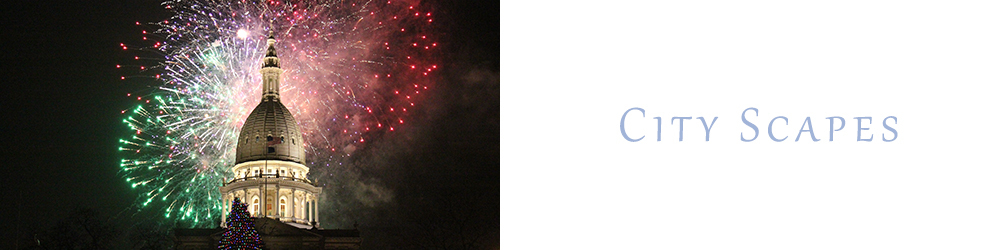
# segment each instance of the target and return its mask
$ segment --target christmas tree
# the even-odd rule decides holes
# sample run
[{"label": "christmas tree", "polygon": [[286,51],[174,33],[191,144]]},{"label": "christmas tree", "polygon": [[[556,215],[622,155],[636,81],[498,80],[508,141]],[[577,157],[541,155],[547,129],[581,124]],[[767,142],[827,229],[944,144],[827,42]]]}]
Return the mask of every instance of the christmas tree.
[{"label": "christmas tree", "polygon": [[255,229],[253,220],[247,210],[247,205],[243,203],[242,204],[238,198],[233,201],[231,211],[226,222],[227,228],[220,240],[219,245],[219,249],[262,249],[263,245],[259,235]]}]

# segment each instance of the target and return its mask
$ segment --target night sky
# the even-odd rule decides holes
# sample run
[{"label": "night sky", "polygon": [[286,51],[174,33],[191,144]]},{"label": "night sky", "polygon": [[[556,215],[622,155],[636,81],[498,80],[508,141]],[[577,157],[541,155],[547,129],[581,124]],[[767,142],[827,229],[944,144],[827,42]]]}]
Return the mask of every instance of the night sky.
[{"label": "night sky", "polygon": [[[0,240],[0,248],[9,249],[27,234],[46,230],[75,210],[94,209],[127,229],[135,219],[129,208],[136,196],[119,173],[118,140],[125,131],[120,111],[135,104],[126,94],[144,88],[132,82],[118,80],[121,74],[115,67],[134,55],[120,50],[119,43],[139,40],[134,23],[161,20],[171,15],[156,1],[63,1],[41,2],[18,1],[3,6],[4,97],[2,103],[4,173],[0,188],[4,206],[0,206],[2,235],[18,235]],[[427,234],[445,239],[452,229],[471,228],[483,237],[469,248],[499,248],[499,153],[500,111],[499,2],[477,1],[426,1],[419,4],[435,9],[443,46],[441,58],[443,69],[435,89],[405,132],[381,138],[380,148],[408,148],[379,154],[385,158],[379,162],[393,167],[376,167],[365,175],[383,181],[396,195],[393,202],[355,219],[359,222],[366,248],[436,248],[435,244],[403,240],[388,235]],[[426,224],[440,224],[442,228],[426,228]],[[448,218],[459,213],[463,218]]]}]

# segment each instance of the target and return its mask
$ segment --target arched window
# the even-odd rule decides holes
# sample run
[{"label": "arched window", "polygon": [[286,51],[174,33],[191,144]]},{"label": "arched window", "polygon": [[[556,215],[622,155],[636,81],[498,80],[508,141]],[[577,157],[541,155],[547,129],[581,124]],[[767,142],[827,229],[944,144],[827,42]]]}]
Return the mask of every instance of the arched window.
[{"label": "arched window", "polygon": [[249,212],[252,215],[250,216],[254,216],[256,215],[259,208],[259,200],[256,196],[252,199],[252,203],[251,208]]},{"label": "arched window", "polygon": [[286,201],[285,197],[281,197],[279,203],[279,214],[282,216],[287,216],[286,213]]}]

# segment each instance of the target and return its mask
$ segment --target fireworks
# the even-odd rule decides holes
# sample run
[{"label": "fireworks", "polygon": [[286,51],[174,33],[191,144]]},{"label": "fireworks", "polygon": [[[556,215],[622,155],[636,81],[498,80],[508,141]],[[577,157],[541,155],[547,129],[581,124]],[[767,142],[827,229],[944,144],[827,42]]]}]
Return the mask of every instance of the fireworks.
[{"label": "fireworks", "polygon": [[139,72],[121,79],[146,78],[156,79],[156,85],[140,94],[128,94],[139,104],[123,111],[123,123],[132,130],[121,141],[120,150],[124,152],[121,168],[127,182],[141,194],[136,202],[141,208],[162,209],[164,217],[201,225],[217,223],[223,207],[218,188],[231,174],[229,170],[234,160],[237,137],[247,115],[260,100],[261,81],[259,72],[268,33],[274,32],[284,72],[281,87],[282,101],[294,115],[304,135],[308,165],[314,169],[330,166],[384,134],[399,130],[405,123],[408,111],[418,106],[421,94],[429,89],[433,74],[440,68],[433,60],[438,44],[430,30],[434,15],[408,3],[393,1],[167,1],[162,5],[174,15],[169,19],[147,24],[136,22],[143,30],[141,39],[149,44],[133,45],[120,44],[127,51],[137,47],[134,65],[115,65],[126,72]]}]

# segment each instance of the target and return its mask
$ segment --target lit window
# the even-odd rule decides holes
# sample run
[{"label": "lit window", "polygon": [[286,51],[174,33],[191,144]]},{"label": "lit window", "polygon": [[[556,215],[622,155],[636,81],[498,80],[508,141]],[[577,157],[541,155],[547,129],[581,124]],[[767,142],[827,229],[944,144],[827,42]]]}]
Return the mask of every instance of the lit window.
[{"label": "lit window", "polygon": [[252,215],[255,215],[259,208],[259,199],[256,197],[254,197],[252,202],[252,206],[251,211],[248,212]]},{"label": "lit window", "polygon": [[286,199],[283,197],[282,197],[279,202],[279,214],[283,215],[281,216],[288,216],[286,215],[285,215]]}]

